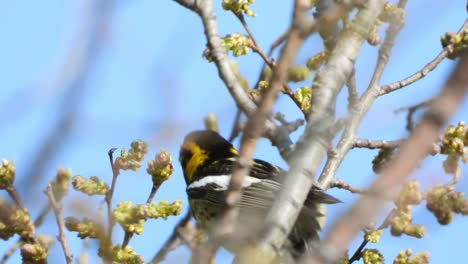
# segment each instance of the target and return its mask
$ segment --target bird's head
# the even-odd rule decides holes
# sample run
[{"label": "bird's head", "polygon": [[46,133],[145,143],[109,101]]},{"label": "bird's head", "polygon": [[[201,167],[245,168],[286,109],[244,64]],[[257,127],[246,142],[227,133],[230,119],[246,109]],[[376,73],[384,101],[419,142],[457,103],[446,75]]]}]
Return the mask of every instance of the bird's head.
[{"label": "bird's head", "polygon": [[182,145],[181,146],[179,156],[179,161],[182,167],[186,183],[190,183],[192,181],[199,171],[200,166],[209,164],[216,160],[234,157],[237,156],[238,152],[229,141],[225,139],[216,132],[209,130],[201,130],[197,131],[193,131],[186,136]]}]

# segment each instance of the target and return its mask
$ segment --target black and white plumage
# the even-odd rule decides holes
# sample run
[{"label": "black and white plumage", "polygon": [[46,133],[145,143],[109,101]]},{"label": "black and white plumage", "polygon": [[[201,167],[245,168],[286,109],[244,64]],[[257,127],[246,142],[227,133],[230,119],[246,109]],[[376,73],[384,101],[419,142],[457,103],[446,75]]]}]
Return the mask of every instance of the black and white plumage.
[{"label": "black and white plumage", "polygon": [[[187,191],[192,213],[198,224],[203,228],[209,229],[217,219],[224,203],[224,197],[238,153],[236,149],[216,132],[206,130],[202,131],[195,131],[187,135],[181,147],[179,159],[181,163],[187,185]],[[266,216],[281,187],[280,183],[285,174],[283,170],[263,160],[254,159],[249,174],[245,176],[242,187],[242,194],[238,205],[240,210],[238,223],[234,232],[235,236],[223,246],[235,252],[239,245],[246,242],[264,222]],[[289,236],[289,242],[287,246],[297,255],[301,254],[308,248],[308,242],[318,239],[318,232],[322,227],[322,221],[325,213],[323,204],[336,203],[340,201],[325,193],[320,188],[314,187],[309,193],[302,210]]]}]

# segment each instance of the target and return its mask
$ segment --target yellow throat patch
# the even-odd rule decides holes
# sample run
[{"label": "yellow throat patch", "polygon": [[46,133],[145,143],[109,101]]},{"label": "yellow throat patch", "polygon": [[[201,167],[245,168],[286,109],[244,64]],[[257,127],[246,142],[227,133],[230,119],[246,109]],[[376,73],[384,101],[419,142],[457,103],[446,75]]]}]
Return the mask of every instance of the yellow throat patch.
[{"label": "yellow throat patch", "polygon": [[207,152],[202,149],[196,144],[192,142],[190,142],[185,144],[181,147],[191,152],[192,156],[191,157],[188,161],[184,169],[184,174],[186,178],[187,182],[190,182],[194,174],[198,168],[200,166],[208,159],[208,155]]}]

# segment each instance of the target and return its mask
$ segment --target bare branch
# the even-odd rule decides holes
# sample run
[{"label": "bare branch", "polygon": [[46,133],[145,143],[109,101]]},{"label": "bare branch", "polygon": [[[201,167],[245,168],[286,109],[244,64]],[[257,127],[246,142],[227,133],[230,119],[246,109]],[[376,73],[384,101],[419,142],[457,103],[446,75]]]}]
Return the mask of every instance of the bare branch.
[{"label": "bare branch", "polygon": [[390,25],[387,30],[385,39],[379,50],[379,55],[372,79],[366,91],[362,96],[357,104],[356,104],[350,109],[348,122],[340,140],[336,148],[336,155],[335,155],[327,160],[325,167],[319,178],[319,187],[326,189],[333,180],[336,174],[336,172],[344,157],[353,146],[355,139],[357,130],[362,119],[369,109],[377,97],[380,88],[379,85],[380,80],[385,67],[388,61],[390,52],[393,47],[396,38],[403,25],[403,21],[399,21]]},{"label": "bare branch", "polygon": [[[383,86],[380,91],[378,95],[381,96],[400,89],[413,83],[418,80],[422,79],[424,77],[430,72],[436,68],[441,61],[445,59],[453,48],[453,44],[451,44],[446,47],[430,62],[423,67],[423,68],[412,75],[402,80]],[[468,20],[466,20],[464,24],[459,31],[460,32],[467,28],[468,28]]]},{"label": "bare branch", "polygon": [[7,186],[6,190],[9,195],[12,199],[16,205],[18,207],[22,209],[24,208],[23,202],[22,201],[16,190],[16,188],[12,185],[8,185],[10,186]]},{"label": "bare branch", "polygon": [[381,141],[372,141],[365,139],[356,139],[352,147],[355,148],[362,148],[375,149],[390,148],[394,148],[399,146],[402,142],[402,140],[390,141],[383,140]]},{"label": "bare branch", "polygon": [[118,149],[114,148],[111,148],[108,152],[109,159],[111,168],[113,174],[112,178],[111,187],[107,193],[105,197],[105,201],[107,205],[108,226],[107,235],[107,241],[111,243],[112,241],[112,231],[115,224],[115,220],[113,215],[112,212],[112,202],[113,194],[115,189],[116,183],[117,178],[119,174],[119,169],[115,167],[113,156],[113,153]]},{"label": "bare branch", "polygon": [[[468,93],[468,75],[465,73],[468,68],[468,54],[465,53],[450,76],[446,85],[424,116],[421,122],[407,140],[402,145],[398,157],[386,168],[381,173],[368,188],[371,193],[376,194],[371,197],[367,196],[362,196],[348,212],[334,224],[331,230],[325,239],[320,250],[322,257],[330,263],[338,259],[363,226],[379,212],[385,203],[396,196],[401,185],[409,174],[415,169],[423,158],[430,154],[433,142],[438,138],[438,132],[463,101],[464,96]],[[311,258],[309,263],[324,263],[317,258]]]},{"label": "bare branch", "polygon": [[61,206],[55,197],[52,188],[53,187],[49,184],[46,189],[45,192],[49,199],[51,205],[55,214],[56,220],[58,226],[59,232],[59,236],[58,234],[57,238],[61,245],[64,253],[65,259],[67,264],[71,264],[73,261],[73,256],[70,251],[66,240],[65,233],[65,228],[62,217],[61,210],[62,210]]},{"label": "bare branch", "polygon": [[297,54],[306,36],[303,31],[307,21],[307,12],[310,1],[300,0],[296,0],[294,6],[292,27],[285,44],[282,50],[277,64],[274,69],[270,85],[263,96],[257,110],[249,118],[243,133],[239,153],[226,194],[225,205],[223,215],[216,225],[211,234],[209,242],[205,243],[201,249],[195,252],[193,262],[196,263],[208,263],[221,241],[223,237],[232,233],[234,229],[234,225],[238,215],[238,209],[236,206],[241,196],[241,189],[243,180],[245,176],[249,171],[254,150],[258,139],[263,134],[263,126],[271,115],[271,110],[279,92],[282,90],[283,84],[287,78],[287,73]]},{"label": "bare branch", "polygon": [[336,188],[343,189],[347,190],[352,193],[365,194],[366,192],[366,191],[357,187],[355,187],[349,184],[344,182],[341,180],[336,179],[331,183],[330,188]]}]

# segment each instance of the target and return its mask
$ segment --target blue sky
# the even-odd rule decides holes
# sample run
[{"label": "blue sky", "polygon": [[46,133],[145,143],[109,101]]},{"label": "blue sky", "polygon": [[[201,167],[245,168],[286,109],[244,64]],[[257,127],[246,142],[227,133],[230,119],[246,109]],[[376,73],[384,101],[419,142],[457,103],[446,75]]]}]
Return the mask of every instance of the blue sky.
[{"label": "blue sky", "polygon": [[[59,103],[67,91],[59,81],[69,54],[78,52],[79,32],[87,18],[84,7],[94,1],[49,1],[40,2],[20,1],[2,1],[0,12],[0,30],[2,37],[0,44],[0,109],[2,116],[0,135],[0,157],[15,161],[18,176],[17,187],[34,217],[47,200],[42,191],[49,179],[53,177],[58,166],[70,168],[73,175],[98,176],[110,183],[111,172],[108,164],[107,151],[112,147],[127,148],[133,139],[143,139],[150,143],[149,159],[162,147],[171,152],[177,161],[178,147],[187,131],[203,128],[203,116],[212,111],[218,116],[221,133],[228,137],[235,112],[235,105],[219,78],[214,65],[201,58],[206,42],[200,20],[196,15],[170,0],[116,1],[109,20],[102,32],[101,47],[81,88],[83,94],[77,107],[76,118],[67,137],[57,148],[57,153],[48,161],[44,176],[26,174],[44,138],[53,132],[58,118],[69,106]],[[406,28],[401,32],[382,80],[382,85],[401,79],[415,72],[436,56],[441,49],[439,39],[445,31],[457,31],[466,18],[465,1],[408,1]],[[435,95],[455,63],[446,59],[431,75],[409,87],[378,99],[359,129],[358,137],[373,139],[397,139],[406,136],[404,114],[393,114],[394,109],[420,102]],[[398,239],[388,236],[388,230],[378,246],[390,262],[400,249],[430,250],[432,263],[448,263],[467,258],[459,233],[468,227],[468,219],[457,216],[450,226],[441,228],[422,206],[415,209],[414,221],[428,226],[428,236],[420,240],[410,238]],[[247,20],[261,47],[265,50],[288,26],[292,6],[291,1],[258,1],[250,7],[257,13],[257,18]],[[149,261],[169,235],[178,217],[145,223],[145,233],[132,239],[130,245]],[[376,152],[367,150],[350,152],[338,173],[338,177],[360,186],[365,186],[373,176],[370,163]],[[126,171],[119,177],[115,200],[130,200],[135,203],[144,203],[151,188],[151,178],[142,170],[136,173]],[[371,76],[378,49],[365,44],[357,62],[357,83],[361,93]],[[179,165],[175,164],[175,171],[171,179],[158,192],[156,200],[182,199],[186,205],[185,186]],[[440,157],[427,159],[415,175],[427,186],[450,179],[441,170]],[[243,31],[235,17],[221,10],[221,1],[215,1],[220,35]],[[251,54],[236,60],[242,73],[253,85],[262,64],[258,56]],[[261,140],[255,155],[285,167],[284,163],[268,141]],[[297,65],[322,49],[318,36],[312,36],[302,48],[296,60]],[[356,197],[345,192],[332,190],[344,203],[330,208],[330,221],[342,214]],[[290,120],[299,118],[300,114],[291,101],[282,95],[274,109],[281,112]],[[71,201],[83,200],[98,208],[99,201],[74,192],[66,200],[65,213],[71,213]],[[167,264],[188,259],[188,251],[183,247],[169,254]],[[81,251],[82,244],[70,232],[67,238],[76,257]],[[55,234],[56,227],[52,217],[47,217],[48,223],[37,232]],[[466,103],[452,120],[456,122],[468,119]],[[56,244],[51,250],[51,259],[62,260],[60,247]],[[346,93],[339,96],[338,107],[342,114],[346,108]],[[468,186],[464,178],[456,189],[467,192]],[[0,253],[11,245],[12,241],[0,243]],[[227,262],[228,254],[224,252],[219,256],[219,263]],[[291,137],[296,140],[301,132],[295,132]],[[115,236],[121,241],[122,234],[118,231]],[[19,260],[17,253],[11,263]]]}]

